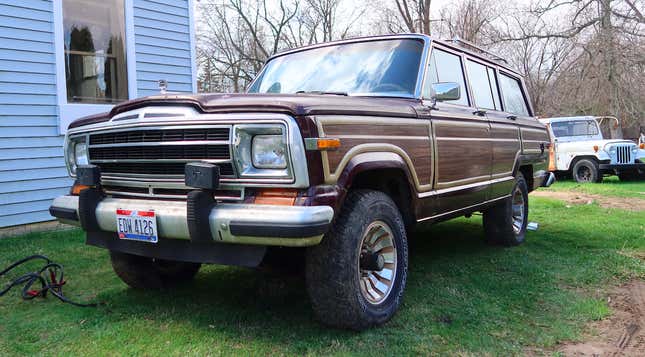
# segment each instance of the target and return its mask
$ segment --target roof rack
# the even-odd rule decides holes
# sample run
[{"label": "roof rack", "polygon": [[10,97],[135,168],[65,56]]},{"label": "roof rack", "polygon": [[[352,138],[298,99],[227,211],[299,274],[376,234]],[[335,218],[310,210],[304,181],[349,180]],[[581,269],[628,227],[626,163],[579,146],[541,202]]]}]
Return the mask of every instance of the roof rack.
[{"label": "roof rack", "polygon": [[480,46],[468,41],[462,39],[457,36],[453,38],[444,40],[447,42],[452,42],[452,43],[473,49],[481,53],[482,54],[487,55],[490,59],[503,62],[507,65],[509,65],[508,61],[502,57]]}]

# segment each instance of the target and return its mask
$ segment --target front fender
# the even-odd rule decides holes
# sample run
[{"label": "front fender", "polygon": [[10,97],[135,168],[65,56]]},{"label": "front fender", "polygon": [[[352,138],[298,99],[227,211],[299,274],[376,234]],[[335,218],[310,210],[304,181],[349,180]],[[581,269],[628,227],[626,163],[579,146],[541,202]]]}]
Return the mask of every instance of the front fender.
[{"label": "front fender", "polygon": [[347,164],[338,178],[337,184],[339,188],[346,191],[352,186],[353,182],[357,175],[363,172],[376,170],[389,169],[396,169],[400,170],[405,174],[408,184],[412,188],[414,185],[409,167],[404,159],[398,154],[391,152],[366,152],[355,155]]}]

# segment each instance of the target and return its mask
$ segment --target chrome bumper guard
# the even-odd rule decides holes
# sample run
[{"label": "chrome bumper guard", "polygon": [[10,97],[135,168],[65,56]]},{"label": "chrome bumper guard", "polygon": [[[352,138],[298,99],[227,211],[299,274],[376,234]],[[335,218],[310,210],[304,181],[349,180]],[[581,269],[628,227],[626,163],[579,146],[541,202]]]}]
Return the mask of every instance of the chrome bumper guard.
[{"label": "chrome bumper guard", "polygon": [[[248,204],[218,204],[209,211],[208,220],[212,242],[233,243],[251,245],[280,246],[297,247],[318,245],[329,228],[334,212],[330,206],[283,206]],[[191,240],[188,226],[187,203],[183,201],[170,201],[112,198],[103,198],[96,205],[94,214],[99,231],[117,232],[116,209],[137,210],[154,210],[157,222],[158,234],[161,239]],[[79,197],[67,195],[55,198],[49,212],[61,222],[81,226],[79,217],[83,215],[79,210]]]}]

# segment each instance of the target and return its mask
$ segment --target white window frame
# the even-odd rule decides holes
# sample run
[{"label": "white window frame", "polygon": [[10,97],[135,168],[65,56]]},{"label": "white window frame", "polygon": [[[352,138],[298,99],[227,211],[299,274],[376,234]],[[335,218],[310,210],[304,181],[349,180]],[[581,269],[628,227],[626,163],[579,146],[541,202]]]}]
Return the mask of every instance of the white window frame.
[{"label": "white window frame", "polygon": [[[58,128],[61,135],[65,134],[70,123],[75,120],[81,117],[110,111],[114,104],[67,103],[67,96],[64,45],[63,11],[62,0],[55,0],[53,4],[54,28],[54,39],[56,66],[56,78],[58,113]],[[126,63],[128,84],[128,98],[132,99],[137,98],[136,54],[135,47],[134,13],[133,0],[124,0],[125,24]]]}]

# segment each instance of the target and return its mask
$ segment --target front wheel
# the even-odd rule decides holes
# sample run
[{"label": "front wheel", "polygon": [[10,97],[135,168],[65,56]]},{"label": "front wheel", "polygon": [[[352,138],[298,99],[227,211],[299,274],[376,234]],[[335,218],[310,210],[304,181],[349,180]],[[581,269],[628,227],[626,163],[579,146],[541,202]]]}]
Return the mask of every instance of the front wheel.
[{"label": "front wheel", "polygon": [[574,179],[579,183],[597,183],[602,182],[603,177],[596,162],[586,159],[582,159],[577,161],[572,170],[572,174]]},{"label": "front wheel", "polygon": [[336,327],[360,330],[387,322],[395,313],[401,303],[407,278],[408,258],[408,248],[405,227],[402,217],[396,205],[386,194],[376,191],[358,190],[350,192],[334,226],[319,245],[308,249],[306,263],[306,277],[307,287],[313,309],[318,319],[324,323]]},{"label": "front wheel", "polygon": [[510,197],[509,197],[489,208],[483,212],[483,224],[487,242],[498,245],[515,246],[523,243],[525,239],[526,228],[528,223],[528,189],[527,184],[522,174],[518,174]]},{"label": "front wheel", "polygon": [[200,268],[201,264],[185,262],[171,261],[140,256],[114,251],[110,251],[110,256],[113,269],[120,279],[128,285],[136,289],[167,289],[188,281],[192,280]]}]

